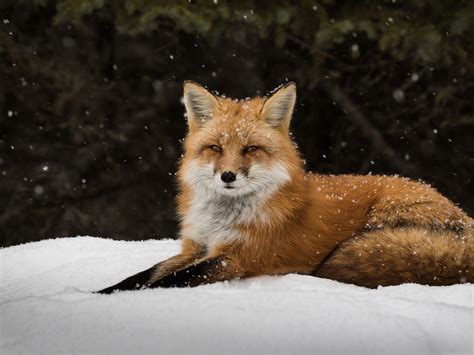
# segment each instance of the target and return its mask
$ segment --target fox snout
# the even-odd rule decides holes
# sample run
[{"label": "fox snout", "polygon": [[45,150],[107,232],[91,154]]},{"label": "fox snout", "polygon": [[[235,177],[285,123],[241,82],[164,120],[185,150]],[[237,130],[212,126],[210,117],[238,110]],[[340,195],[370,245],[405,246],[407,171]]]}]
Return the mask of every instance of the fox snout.
[{"label": "fox snout", "polygon": [[221,180],[225,183],[231,183],[235,181],[236,179],[236,175],[234,172],[230,171],[226,171],[221,174]]},{"label": "fox snout", "polygon": [[221,171],[222,172],[216,171],[215,176],[217,181],[217,185],[219,185],[226,190],[241,189],[245,186],[245,182],[243,181],[246,175],[241,172],[240,169],[232,170],[227,170]]}]

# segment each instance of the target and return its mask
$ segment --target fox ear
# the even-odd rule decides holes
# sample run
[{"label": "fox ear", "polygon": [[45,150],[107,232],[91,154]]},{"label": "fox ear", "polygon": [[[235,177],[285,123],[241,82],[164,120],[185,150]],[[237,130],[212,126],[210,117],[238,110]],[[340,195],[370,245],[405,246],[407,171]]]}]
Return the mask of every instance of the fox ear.
[{"label": "fox ear", "polygon": [[211,119],[215,108],[218,104],[218,102],[214,95],[213,95],[202,86],[192,81],[184,81],[184,103],[186,108],[188,119],[188,123],[191,124],[195,122],[199,124],[209,119]]},{"label": "fox ear", "polygon": [[294,107],[296,99],[296,84],[293,82],[289,82],[274,92],[265,102],[262,108],[262,115],[267,122],[274,128],[282,126],[288,127]]}]

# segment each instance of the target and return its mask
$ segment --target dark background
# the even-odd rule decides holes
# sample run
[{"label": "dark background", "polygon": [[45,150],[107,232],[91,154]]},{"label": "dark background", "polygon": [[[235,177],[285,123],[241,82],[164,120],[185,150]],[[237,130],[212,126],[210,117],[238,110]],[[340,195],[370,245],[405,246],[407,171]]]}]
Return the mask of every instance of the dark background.
[{"label": "dark background", "polygon": [[52,237],[88,235],[127,239],[176,237],[177,225],[175,214],[175,173],[186,128],[181,99],[183,79],[191,79],[228,96],[241,98],[264,94],[288,79],[298,83],[298,101],[292,125],[295,138],[305,158],[308,169],[324,173],[399,174],[429,182],[471,214],[474,210],[472,177],[474,170],[474,72],[473,68],[474,2],[470,1],[164,1],[121,0],[30,1],[0,0],[0,234],[3,246]]}]

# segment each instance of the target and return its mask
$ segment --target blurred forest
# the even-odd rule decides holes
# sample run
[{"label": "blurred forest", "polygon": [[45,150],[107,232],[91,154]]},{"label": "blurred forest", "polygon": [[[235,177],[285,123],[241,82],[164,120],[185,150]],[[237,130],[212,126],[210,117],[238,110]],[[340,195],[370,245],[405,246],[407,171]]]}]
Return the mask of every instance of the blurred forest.
[{"label": "blurred forest", "polygon": [[305,157],[307,169],[324,173],[397,174],[427,181],[473,215],[474,209],[473,193],[474,153],[474,0],[307,1],[141,0],[0,0],[0,233],[2,246],[53,237],[88,235],[126,239],[175,238],[177,229],[175,210],[175,176],[186,126],[181,98],[183,80],[191,79],[228,96],[240,98],[265,94],[276,86],[289,80],[297,81],[299,98],[292,125],[295,139]]}]

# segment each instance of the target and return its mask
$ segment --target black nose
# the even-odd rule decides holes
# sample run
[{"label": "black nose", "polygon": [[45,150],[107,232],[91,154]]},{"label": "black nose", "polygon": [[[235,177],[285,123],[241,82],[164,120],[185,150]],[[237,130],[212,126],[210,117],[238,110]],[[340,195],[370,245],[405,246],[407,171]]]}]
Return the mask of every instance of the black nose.
[{"label": "black nose", "polygon": [[230,171],[224,171],[221,176],[221,180],[226,183],[230,183],[235,181],[236,179],[236,174]]}]

